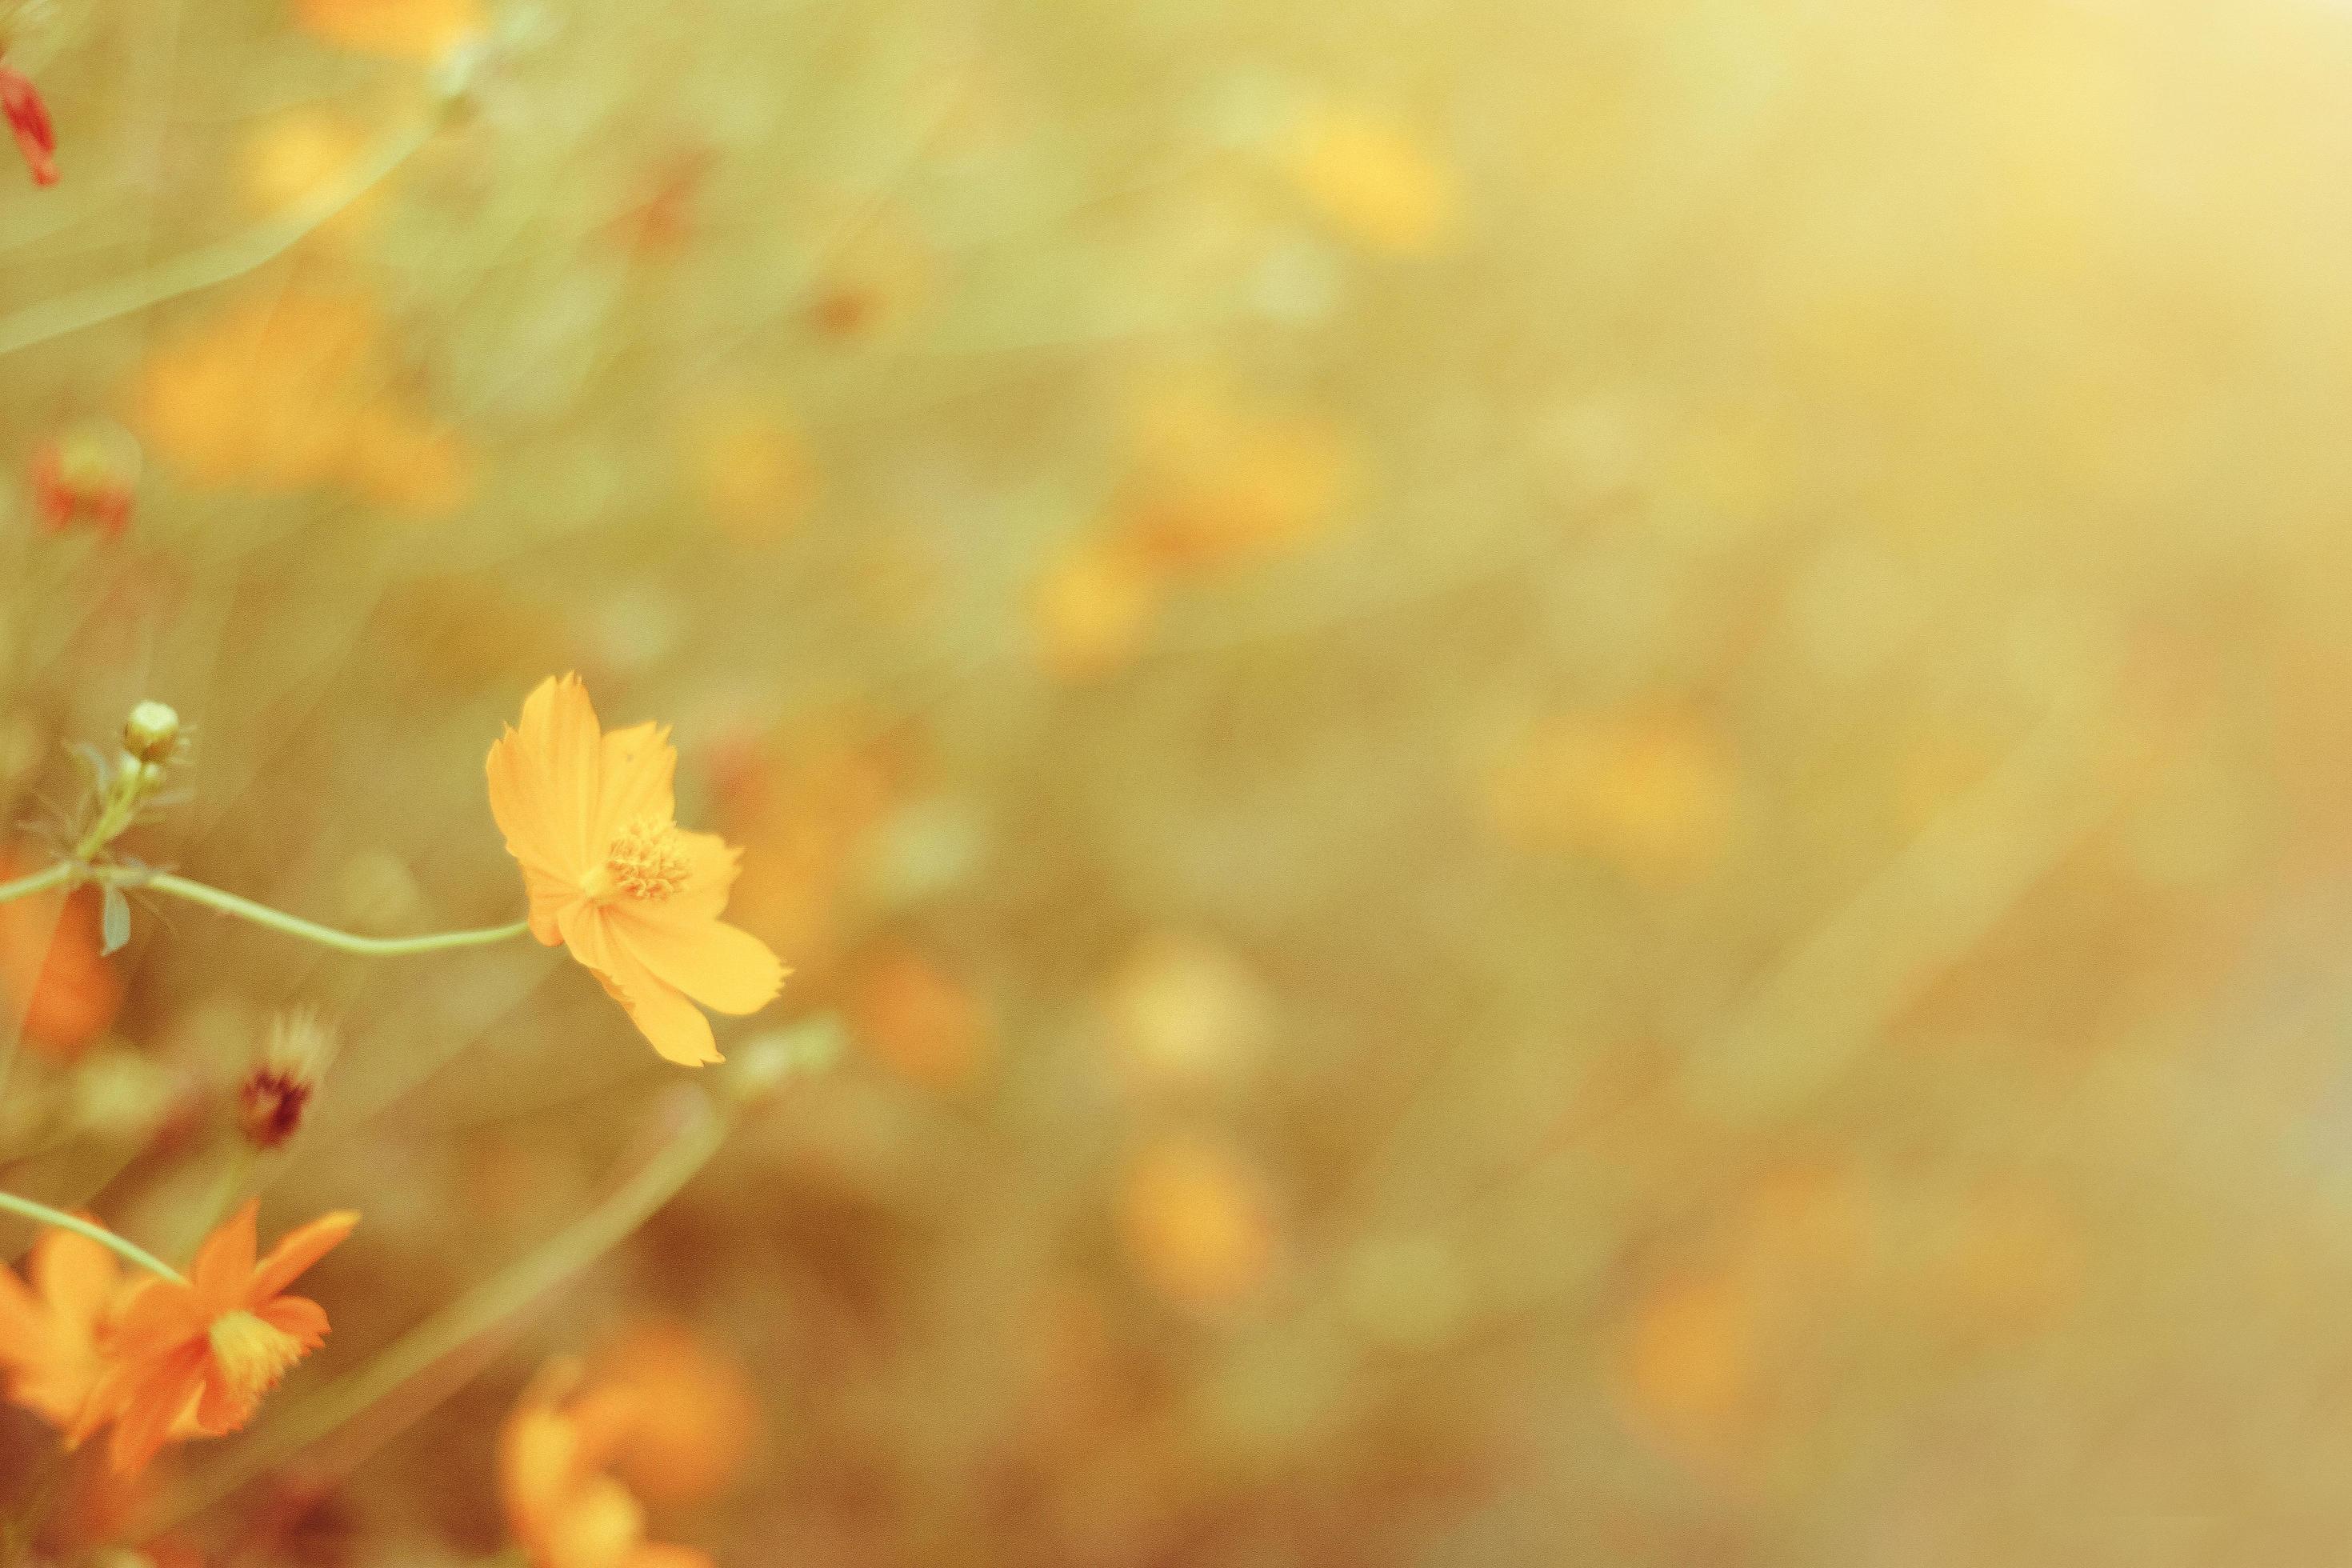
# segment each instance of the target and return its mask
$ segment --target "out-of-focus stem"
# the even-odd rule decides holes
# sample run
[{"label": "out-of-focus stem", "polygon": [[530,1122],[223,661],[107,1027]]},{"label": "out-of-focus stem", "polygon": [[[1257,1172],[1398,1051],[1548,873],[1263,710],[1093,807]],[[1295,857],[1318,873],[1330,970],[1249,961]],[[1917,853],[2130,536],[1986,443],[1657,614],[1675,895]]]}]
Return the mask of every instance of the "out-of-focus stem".
[{"label": "out-of-focus stem", "polygon": [[122,875],[101,869],[96,879],[165,893],[300,939],[341,951],[373,956],[396,956],[490,944],[511,940],[529,932],[528,921],[497,927],[402,938],[373,938],[342,931],[293,916],[242,897],[170,873],[134,872]]},{"label": "out-of-focus stem", "polygon": [[0,903],[33,895],[65,883],[72,876],[72,867],[68,863],[61,862],[37,872],[0,884]]},{"label": "out-of-focus stem", "polygon": [[44,1205],[0,1191],[0,1210],[73,1233],[100,1243],[128,1260],[164,1279],[178,1281],[183,1279],[177,1270],[142,1248],[101,1226]]},{"label": "out-of-focus stem", "polygon": [[532,1302],[582,1271],[635,1231],[686,1184],[721,1147],[734,1120],[732,1110],[719,1109],[698,1090],[686,1090],[693,1098],[689,1119],[638,1172],[597,1205],[542,1245],[421,1324],[365,1365],[290,1408],[264,1414],[253,1437],[167,1496],[152,1529],[168,1530],[241,1489],[247,1482],[336,1431],[439,1363],[526,1310]]},{"label": "out-of-focus stem", "polygon": [[437,122],[430,117],[387,132],[343,177],[295,205],[281,217],[163,262],[143,271],[25,308],[0,320],[0,354],[9,353],[117,318],[136,313],[163,301],[236,278],[275,258],[388,176],[431,139]]}]

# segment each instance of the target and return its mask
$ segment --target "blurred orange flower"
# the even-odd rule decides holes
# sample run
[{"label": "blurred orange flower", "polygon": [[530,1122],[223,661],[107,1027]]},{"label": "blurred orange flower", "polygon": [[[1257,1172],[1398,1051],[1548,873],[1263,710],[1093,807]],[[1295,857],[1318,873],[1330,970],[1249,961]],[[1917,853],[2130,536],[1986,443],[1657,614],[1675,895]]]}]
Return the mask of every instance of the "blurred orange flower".
[{"label": "blurred orange flower", "polygon": [[910,947],[890,942],[859,963],[847,1001],[847,1011],[860,1037],[887,1066],[904,1077],[941,1089],[969,1082],[988,1059],[992,1041],[986,1005],[958,978]]},{"label": "blurred orange flower", "polygon": [[69,1429],[79,1419],[103,1368],[98,1343],[102,1320],[121,1287],[121,1269],[113,1254],[100,1243],[68,1231],[46,1228],[31,1251],[25,1281],[0,1266],[0,1372],[6,1374],[6,1398],[60,1430]]},{"label": "blurred orange flower", "polygon": [[616,1449],[614,1467],[638,1496],[656,1505],[706,1501],[723,1493],[737,1479],[761,1431],[761,1414],[744,1367],[715,1349],[689,1325],[670,1319],[646,1319],[631,1325],[595,1358],[598,1383],[631,1392],[636,1398],[636,1418]]},{"label": "blurred orange flower", "polygon": [[[111,961],[103,955],[101,911],[97,893],[88,888],[67,896],[45,895],[0,903],[0,1005],[6,1006],[5,1021],[20,1018],[23,1038],[44,1054],[66,1061],[78,1056],[110,1028],[122,1002],[122,984]],[[11,879],[33,868],[16,857],[0,853],[0,880]]]},{"label": "blurred orange flower", "polygon": [[527,1389],[501,1432],[499,1455],[500,1489],[510,1532],[534,1568],[710,1568],[708,1555],[692,1548],[646,1542],[644,1505],[605,1470],[641,1420],[642,1396],[625,1389],[601,1385],[581,1390],[582,1374],[576,1362],[552,1363]]},{"label": "blurred orange flower", "polygon": [[95,418],[79,421],[59,431],[37,449],[31,474],[34,500],[44,526],[56,532],[85,518],[110,537],[121,535],[131,519],[141,467],[140,446],[129,432],[109,420]]},{"label": "blurred orange flower", "polygon": [[1160,579],[1142,552],[1122,538],[1087,538],[1078,541],[1050,566],[1034,589],[1030,607],[1040,662],[1050,675],[1066,681],[1083,682],[1110,675],[1131,662],[1145,645],[1159,616],[1164,595]]},{"label": "blurred orange flower", "polygon": [[1236,1309],[1261,1289],[1274,1271],[1282,1249],[1273,1194],[1255,1166],[1226,1142],[1200,1134],[1176,1133],[1157,1137],[1140,1150],[1128,1169],[1120,1201],[1120,1228],[1134,1264],[1144,1278],[1175,1304],[1204,1314],[1218,1314]]},{"label": "blurred orange flower", "polygon": [[741,392],[701,399],[688,409],[676,428],[680,456],[693,487],[713,520],[733,539],[748,547],[770,543],[789,532],[806,514],[815,496],[815,473],[799,430],[783,406]]},{"label": "blurred orange flower", "polygon": [[455,432],[386,387],[398,380],[373,302],[356,293],[319,291],[274,296],[235,308],[210,326],[152,354],[140,371],[137,391],[140,425],[158,455],[199,485],[279,495],[336,485],[386,507],[425,515],[444,514],[463,503],[472,485],[468,449]]},{"label": "blurred orange flower", "polygon": [[70,1437],[75,1444],[112,1421],[109,1457],[118,1472],[143,1470],[183,1417],[192,1412],[198,1434],[217,1436],[242,1428],[261,1399],[303,1355],[320,1345],[330,1330],[326,1312],[315,1301],[281,1293],[304,1271],[349,1236],[360,1217],[351,1211],[333,1212],[289,1232],[257,1264],[257,1200],[249,1200],[202,1244],[187,1279],[150,1279],[133,1288],[100,1340],[107,1365]]},{"label": "blurred orange flower", "polygon": [[1590,854],[1608,862],[1636,882],[1657,888],[1698,879],[1720,859],[1734,826],[1738,782],[1734,760],[1723,738],[1694,714],[1672,706],[1643,707],[1555,716],[1538,724],[1488,780],[1488,805],[1496,831],[1512,847],[1528,851]]},{"label": "blurred orange flower", "polygon": [[478,0],[293,0],[298,25],[328,44],[382,57],[425,61],[436,60],[481,25]]},{"label": "blurred orange flower", "polygon": [[719,920],[741,853],[714,835],[686,832],[676,826],[673,781],[677,755],[665,729],[649,722],[605,735],[581,681],[568,675],[545,680],[526,700],[519,728],[509,728],[489,752],[487,767],[492,812],[523,874],[532,933],[546,945],[564,944],[595,975],[662,1057],[684,1066],[719,1061],[710,1025],[695,1003],[735,1016],[755,1012],[775,996],[787,972],[760,940]]}]

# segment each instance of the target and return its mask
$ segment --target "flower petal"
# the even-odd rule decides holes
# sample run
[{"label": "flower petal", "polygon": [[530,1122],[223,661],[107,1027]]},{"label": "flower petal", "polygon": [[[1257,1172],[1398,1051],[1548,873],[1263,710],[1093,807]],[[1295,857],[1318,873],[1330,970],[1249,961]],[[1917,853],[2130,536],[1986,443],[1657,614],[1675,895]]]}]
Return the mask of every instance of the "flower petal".
[{"label": "flower petal", "polygon": [[603,738],[601,794],[592,846],[608,845],[625,825],[648,816],[667,822],[675,814],[674,778],[677,753],[669,742],[667,727],[647,722],[607,733]]},{"label": "flower petal", "polygon": [[246,1303],[247,1287],[253,1277],[257,1247],[257,1199],[248,1199],[229,1218],[209,1235],[200,1247],[188,1274],[197,1317],[205,1323]]},{"label": "flower petal", "polygon": [[319,1348],[330,1332],[331,1325],[325,1310],[316,1301],[301,1297],[281,1296],[255,1309],[256,1314],[269,1325],[291,1335],[299,1342],[305,1354]]},{"label": "flower petal", "polygon": [[116,1422],[109,1445],[109,1458],[118,1473],[130,1476],[144,1469],[169,1436],[176,1422],[199,1396],[207,1363],[206,1348],[199,1342],[180,1348],[158,1365],[141,1370]]},{"label": "flower petal", "polygon": [[510,727],[490,749],[485,765],[491,809],[508,850],[522,868],[527,884],[534,878],[575,882],[583,869],[577,862],[572,836],[551,816],[550,794],[541,767],[527,753],[521,736]]},{"label": "flower petal", "polygon": [[205,1333],[210,1319],[200,1314],[194,1290],[186,1283],[149,1277],[133,1285],[116,1310],[105,1340],[110,1357],[123,1363],[154,1359]]},{"label": "flower petal", "polygon": [[605,911],[593,906],[582,906],[566,914],[563,924],[566,943],[572,954],[596,973],[660,1056],[682,1066],[698,1066],[721,1060],[709,1021],[684,993],[658,979],[642,962],[611,938]]},{"label": "flower petal", "polygon": [[682,888],[661,907],[668,917],[714,919],[725,909],[730,890],[740,873],[741,849],[727,844],[719,835],[679,830],[677,837],[688,866]]},{"label": "flower petal", "polygon": [[550,848],[561,858],[554,869],[577,877],[585,873],[596,858],[589,840],[601,792],[601,728],[590,699],[576,674],[543,680],[525,700],[517,734],[518,785],[523,793],[537,800]]},{"label": "flower petal", "polygon": [[5,1265],[0,1265],[0,1371],[26,1365],[26,1358],[46,1341],[47,1314],[31,1292]]},{"label": "flower petal", "polygon": [[287,1233],[253,1271],[242,1304],[257,1310],[278,1296],[293,1280],[347,1237],[361,1220],[358,1213],[345,1210],[332,1212]]},{"label": "flower petal", "polygon": [[666,905],[654,905],[614,910],[610,925],[614,940],[658,979],[718,1012],[737,1016],[754,1013],[776,997],[787,973],[770,948],[748,932],[715,920],[668,920],[661,917]]},{"label": "flower petal", "polygon": [[95,1240],[68,1230],[53,1228],[45,1231],[34,1248],[29,1263],[31,1279],[52,1312],[86,1329],[94,1324],[121,1286],[121,1270],[113,1252]]}]

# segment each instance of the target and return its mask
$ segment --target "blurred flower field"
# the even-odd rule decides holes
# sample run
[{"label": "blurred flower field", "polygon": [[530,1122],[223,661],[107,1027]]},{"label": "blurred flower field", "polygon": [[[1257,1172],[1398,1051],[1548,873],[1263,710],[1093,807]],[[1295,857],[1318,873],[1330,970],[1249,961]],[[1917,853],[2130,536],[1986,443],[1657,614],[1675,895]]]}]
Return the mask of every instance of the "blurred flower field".
[{"label": "blurred flower field", "polygon": [[0,105],[25,163],[0,165],[0,1564],[851,1565],[2158,1564],[2332,1563],[2352,1544],[2352,1432],[2330,1414],[2352,1350],[2329,1324],[2352,1277],[2352,444],[2351,10],[2330,0],[1452,4],[623,6],[583,0],[22,0],[0,5]]}]

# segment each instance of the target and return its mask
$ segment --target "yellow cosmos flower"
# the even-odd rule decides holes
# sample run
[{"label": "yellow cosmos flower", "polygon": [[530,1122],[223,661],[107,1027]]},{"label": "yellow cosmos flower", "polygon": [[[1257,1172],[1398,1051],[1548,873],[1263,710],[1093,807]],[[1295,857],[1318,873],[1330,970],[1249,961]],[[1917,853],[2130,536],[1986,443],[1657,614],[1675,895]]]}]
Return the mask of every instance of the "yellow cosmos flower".
[{"label": "yellow cosmos flower", "polygon": [[488,752],[488,773],[491,809],[525,879],[531,931],[543,944],[564,944],[621,1005],[659,1054],[688,1067],[719,1061],[711,1026],[695,1003],[734,1016],[755,1012],[776,995],[786,972],[762,942],[719,920],[741,853],[714,835],[687,832],[676,826],[673,785],[676,754],[665,729],[649,722],[605,734],[581,681],[571,675],[544,681],[526,700],[519,728],[509,728]]}]

